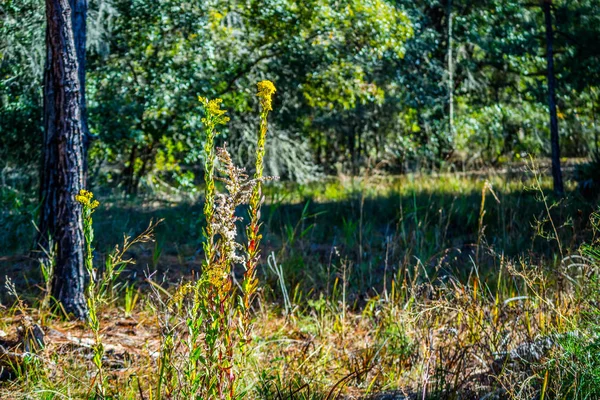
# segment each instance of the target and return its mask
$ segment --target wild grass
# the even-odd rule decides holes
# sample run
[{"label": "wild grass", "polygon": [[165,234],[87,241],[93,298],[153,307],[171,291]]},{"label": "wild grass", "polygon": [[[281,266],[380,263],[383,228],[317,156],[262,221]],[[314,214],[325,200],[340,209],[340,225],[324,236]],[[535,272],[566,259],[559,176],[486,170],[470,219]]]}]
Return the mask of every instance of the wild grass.
[{"label": "wild grass", "polygon": [[[584,263],[582,275],[570,274],[569,284],[559,279],[569,270],[553,271],[500,258],[497,282],[492,286],[480,279],[475,264],[471,267],[470,278],[462,283],[454,276],[441,276],[432,281],[418,263],[395,275],[387,292],[371,297],[362,308],[344,302],[342,273],[329,294],[310,299],[297,293],[292,303],[294,311],[287,315],[261,298],[254,316],[253,343],[248,349],[244,372],[240,377],[246,398],[352,398],[385,392],[404,393],[411,398],[469,398],[488,395],[497,398],[533,398],[545,392],[546,398],[594,398],[596,366],[596,285],[587,286],[586,279],[597,264]],[[157,366],[163,365],[164,346],[177,346],[182,337],[176,327],[170,341],[165,339],[166,326],[157,320],[165,317],[164,311],[156,308],[156,298],[144,296],[130,318],[116,307],[107,307],[100,314],[104,333],[106,385],[111,395],[120,398],[155,398],[151,391],[158,383]],[[48,375],[45,379],[34,369],[24,365],[20,374],[3,385],[3,398],[42,398],[46,390],[75,398],[90,397],[88,383],[94,374],[90,357],[94,350],[84,344],[93,342],[93,334],[82,326],[56,320],[49,322],[48,345],[39,356]],[[167,367],[176,366],[180,359],[171,359]],[[72,336],[66,339],[56,332],[69,332]],[[171,357],[181,357],[174,351]]]},{"label": "wild grass", "polygon": [[[256,162],[252,178],[233,164],[225,148],[216,148],[217,126],[227,122],[218,102],[202,99],[206,112],[205,182],[203,203],[166,204],[146,201],[139,204],[105,196],[99,207],[88,193],[83,194],[86,247],[86,268],[91,278],[86,295],[90,316],[87,321],[66,321],[47,296],[52,264],[28,268],[27,258],[5,258],[9,279],[0,312],[0,398],[225,399],[333,399],[337,398],[486,399],[594,399],[600,394],[598,266],[600,255],[598,204],[571,192],[565,200],[553,197],[549,176],[534,165],[517,173],[413,175],[390,177],[369,169],[362,177],[341,177],[305,185],[265,182],[262,170],[271,87],[263,85]],[[111,249],[122,232],[127,233],[123,246]],[[145,227],[152,218],[163,222]],[[19,226],[15,231],[29,238]]]},{"label": "wild grass", "polygon": [[[597,314],[598,216],[583,220],[594,206],[574,196],[559,202],[550,195],[546,178],[534,176],[515,183],[504,183],[501,177],[484,179],[424,177],[379,195],[374,186],[380,181],[361,185],[366,195],[352,194],[356,186],[336,184],[349,200],[332,202],[317,197],[309,202],[268,202],[265,210],[265,249],[257,273],[262,282],[258,298],[251,305],[249,337],[242,352],[233,354],[230,362],[237,364],[236,391],[244,398],[289,399],[357,398],[387,394],[399,398],[475,398],[595,398],[597,392]],[[139,250],[128,252],[140,264],[159,267],[145,274],[131,264],[121,274],[129,277],[128,288],[118,292],[116,302],[104,302],[98,310],[106,398],[182,398],[180,376],[189,362],[191,332],[180,329],[190,323],[191,313],[182,314],[170,300],[197,264],[194,253],[187,253],[157,231],[162,250],[143,244]],[[35,355],[36,364],[17,360],[4,367],[10,377],[2,386],[2,398],[102,397],[102,391],[89,391],[94,378],[95,331],[82,324],[63,321],[45,316],[46,348]],[[4,311],[2,330],[7,334],[5,343],[20,343],[13,326],[27,315],[36,322],[40,315],[35,302],[28,306],[21,300]],[[503,244],[518,243],[513,253],[503,252]],[[181,236],[170,224],[168,231]],[[499,199],[493,201],[490,186]],[[220,398],[218,392],[204,398]],[[139,218],[158,215],[154,211]]]}]

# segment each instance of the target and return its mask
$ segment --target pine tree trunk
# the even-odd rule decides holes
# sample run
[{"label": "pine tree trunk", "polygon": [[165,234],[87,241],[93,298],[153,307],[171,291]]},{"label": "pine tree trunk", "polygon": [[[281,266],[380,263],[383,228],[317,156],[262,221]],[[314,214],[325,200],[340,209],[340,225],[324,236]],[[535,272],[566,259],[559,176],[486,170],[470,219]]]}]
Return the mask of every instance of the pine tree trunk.
[{"label": "pine tree trunk", "polygon": [[84,153],[84,182],[87,181],[87,156],[91,138],[88,126],[87,109],[86,104],[86,54],[87,20],[88,0],[70,0],[72,11],[72,18],[74,37],[74,41],[76,50],[78,65],[78,73],[80,86],[81,104],[81,111],[84,139],[83,137]]},{"label": "pine tree trunk", "polygon": [[448,89],[448,105],[449,141],[454,137],[454,98],[453,94],[454,88],[454,74],[453,41],[453,25],[452,4],[452,0],[447,0],[447,24],[448,28],[447,35],[447,43],[448,47],[447,49]]},{"label": "pine tree trunk", "polygon": [[82,100],[79,65],[73,28],[72,9],[69,0],[46,0],[47,31],[46,36],[47,55],[44,77],[44,121],[43,160],[40,190],[42,204],[40,222],[40,243],[47,246],[49,236],[55,247],[55,268],[52,280],[52,296],[61,303],[66,312],[78,318],[86,318],[87,312],[84,291],[85,286],[84,257],[84,244],[81,207],[75,200],[75,196],[84,186],[84,142],[85,131],[81,104]]},{"label": "pine tree trunk", "polygon": [[563,184],[560,160],[560,151],[556,99],[556,83],[554,69],[553,44],[553,27],[551,10],[552,4],[552,0],[543,0],[542,8],[544,12],[546,32],[547,82],[548,80],[548,102],[550,117],[552,171],[553,178],[554,190],[559,195],[564,194],[564,188]]}]

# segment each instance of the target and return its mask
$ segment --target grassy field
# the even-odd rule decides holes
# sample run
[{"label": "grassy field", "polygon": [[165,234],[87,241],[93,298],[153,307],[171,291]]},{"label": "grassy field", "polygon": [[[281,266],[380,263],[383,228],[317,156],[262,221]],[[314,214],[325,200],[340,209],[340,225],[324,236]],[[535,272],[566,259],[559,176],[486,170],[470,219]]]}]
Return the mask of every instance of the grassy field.
[{"label": "grassy field", "polygon": [[[360,178],[340,177],[305,185],[270,183],[264,190],[262,256],[258,269],[259,293],[251,306],[254,323],[249,347],[236,357],[233,368],[241,398],[290,399],[322,399],[345,398],[402,399],[541,398],[587,399],[600,397],[598,322],[597,257],[597,201],[584,200],[571,188],[565,200],[552,197],[550,178],[535,170],[501,175],[496,173],[383,176],[373,173]],[[197,276],[202,264],[202,202],[115,198],[99,189],[100,206],[94,215],[95,263],[103,267],[123,234],[136,236],[152,221],[163,220],[155,229],[155,241],[133,246],[123,257],[133,259],[111,286],[98,310],[100,335],[104,349],[101,362],[106,398],[140,399],[181,398],[181,381],[185,381],[186,323],[175,314],[172,304],[182,284]],[[3,213],[5,246],[0,263],[11,288],[2,294],[0,341],[7,354],[2,358],[0,398],[94,398],[98,376],[94,367],[95,333],[83,322],[67,322],[43,305],[45,283],[34,257],[26,252],[34,232],[30,224],[33,210],[22,203]],[[43,327],[46,346],[37,352],[23,347],[36,323]],[[236,267],[232,275],[238,279],[243,272]],[[238,221],[241,232],[247,221]],[[166,348],[171,358],[165,361]]]}]

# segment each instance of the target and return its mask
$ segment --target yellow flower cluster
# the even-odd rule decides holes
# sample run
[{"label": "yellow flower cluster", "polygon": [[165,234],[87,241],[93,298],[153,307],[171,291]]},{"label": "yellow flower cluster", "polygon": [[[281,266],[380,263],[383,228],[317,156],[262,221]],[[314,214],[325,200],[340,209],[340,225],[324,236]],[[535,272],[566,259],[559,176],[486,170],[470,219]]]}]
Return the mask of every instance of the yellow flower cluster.
[{"label": "yellow flower cluster", "polygon": [[80,190],[79,194],[75,196],[76,201],[83,205],[84,207],[88,207],[91,210],[93,210],[99,206],[99,201],[93,199],[93,193],[84,189],[83,189],[81,190]]},{"label": "yellow flower cluster", "polygon": [[169,303],[172,304],[178,305],[182,303],[186,296],[190,293],[191,293],[194,288],[194,286],[192,282],[188,282],[178,287],[174,294],[171,298]]},{"label": "yellow flower cluster", "polygon": [[261,99],[260,101],[264,111],[268,111],[272,110],[272,95],[277,91],[274,85],[270,80],[260,81],[257,85],[258,89],[257,96]]},{"label": "yellow flower cluster", "polygon": [[[221,104],[223,100],[219,98],[210,100],[207,98],[198,95],[198,100],[203,104],[206,109],[207,113],[207,118],[202,119],[203,123],[207,124],[210,122],[214,125],[219,124],[223,124],[227,123],[231,119],[223,115],[228,111],[221,109]],[[213,121],[209,121],[210,118]]]},{"label": "yellow flower cluster", "polygon": [[215,266],[210,266],[206,272],[209,284],[215,291],[215,293],[218,293],[220,298],[224,299],[231,289],[231,282],[228,274],[221,265],[213,265]]}]

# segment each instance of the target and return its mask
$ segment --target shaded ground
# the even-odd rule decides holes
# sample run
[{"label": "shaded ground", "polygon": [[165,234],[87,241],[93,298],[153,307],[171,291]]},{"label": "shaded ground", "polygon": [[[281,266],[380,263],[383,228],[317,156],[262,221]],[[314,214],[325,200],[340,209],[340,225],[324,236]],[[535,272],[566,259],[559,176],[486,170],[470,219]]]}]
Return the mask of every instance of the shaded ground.
[{"label": "shaded ground", "polygon": [[[491,177],[498,203],[488,191],[484,208],[485,214],[480,227],[479,220],[484,179],[478,176],[461,177],[451,176],[402,178],[372,177],[367,183],[352,180],[331,182],[327,184],[280,189],[268,189],[267,203],[263,209],[264,232],[263,257],[273,253],[282,265],[289,287],[299,286],[305,291],[328,292],[337,273],[331,266],[343,260],[352,267],[351,293],[361,296],[374,288],[381,290],[385,279],[389,281],[400,265],[411,259],[416,259],[429,268],[441,261],[452,265],[450,273],[459,274],[470,270],[470,258],[475,257],[478,239],[488,248],[511,257],[524,256],[533,262],[551,258],[558,250],[556,241],[545,239],[551,227],[538,191],[524,188],[532,184],[524,175],[512,172],[517,178],[508,181],[498,177]],[[174,284],[198,271],[201,265],[202,204],[185,202],[177,204],[154,201],[141,203],[104,198],[95,218],[97,259],[101,260],[114,246],[122,241],[122,235],[134,235],[142,231],[152,219],[164,219],[156,231],[156,244],[136,248],[130,255],[138,263],[123,276],[134,282],[142,282],[146,275],[155,274]],[[0,258],[0,268],[28,293],[40,281],[34,253],[27,253],[28,246],[20,247],[33,241],[33,228],[29,219],[8,226],[8,234],[19,237],[19,246],[13,249],[5,246]],[[573,194],[551,211],[566,254],[590,237],[589,216],[596,204]],[[546,178],[544,189],[553,201]],[[29,234],[19,233],[25,231],[24,225],[29,225]],[[239,232],[245,231],[241,222]]]}]

